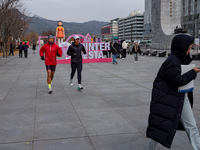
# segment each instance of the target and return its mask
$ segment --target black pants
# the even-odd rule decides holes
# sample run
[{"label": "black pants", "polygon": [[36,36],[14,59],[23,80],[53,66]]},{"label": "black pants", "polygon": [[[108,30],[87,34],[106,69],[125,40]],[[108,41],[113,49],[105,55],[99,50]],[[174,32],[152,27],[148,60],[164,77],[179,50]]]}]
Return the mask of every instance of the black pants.
[{"label": "black pants", "polygon": [[75,74],[76,70],[77,69],[78,78],[77,76],[78,80],[78,84],[81,84],[82,75],[81,77],[82,69],[82,62],[77,62],[79,63],[71,63],[71,67],[72,71],[71,74],[71,78],[72,80]]},{"label": "black pants", "polygon": [[28,55],[28,50],[24,50],[24,55],[27,59]]},{"label": "black pants", "polygon": [[19,50],[19,58],[22,58],[22,50]]},{"label": "black pants", "polygon": [[126,49],[123,49],[122,54],[122,58],[126,58]]}]

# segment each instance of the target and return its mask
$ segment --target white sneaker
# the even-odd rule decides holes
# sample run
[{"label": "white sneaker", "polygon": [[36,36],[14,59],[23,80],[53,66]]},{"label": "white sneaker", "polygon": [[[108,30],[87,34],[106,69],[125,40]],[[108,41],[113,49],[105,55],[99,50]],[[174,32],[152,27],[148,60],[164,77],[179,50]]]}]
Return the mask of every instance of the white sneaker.
[{"label": "white sneaker", "polygon": [[49,89],[49,94],[53,93],[52,92],[52,89],[50,87]]},{"label": "white sneaker", "polygon": [[74,80],[70,79],[70,84],[69,82],[70,86],[73,86],[73,81]]},{"label": "white sneaker", "polygon": [[78,89],[78,90],[82,90],[83,88],[81,84],[79,84]]},{"label": "white sneaker", "polygon": [[136,60],[135,63],[137,63]]},{"label": "white sneaker", "polygon": [[124,59],[126,58],[121,58]]}]

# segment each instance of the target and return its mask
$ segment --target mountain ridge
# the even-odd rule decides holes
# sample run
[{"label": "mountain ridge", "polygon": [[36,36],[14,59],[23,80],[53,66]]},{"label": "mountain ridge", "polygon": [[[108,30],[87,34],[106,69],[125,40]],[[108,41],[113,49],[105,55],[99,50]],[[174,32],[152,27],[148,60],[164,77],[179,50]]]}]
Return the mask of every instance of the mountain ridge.
[{"label": "mountain ridge", "polygon": [[[88,32],[90,35],[94,35],[97,37],[101,37],[101,29],[102,25],[108,23],[108,22],[99,21],[93,20],[90,21],[82,23],[70,22],[63,22],[63,26],[67,35],[68,36],[74,34],[81,34],[86,35]],[[29,32],[35,32],[41,35],[42,31],[46,31],[51,30],[55,31],[57,26],[57,21],[51,20],[46,19],[35,14],[31,17],[31,21],[29,25]]]}]

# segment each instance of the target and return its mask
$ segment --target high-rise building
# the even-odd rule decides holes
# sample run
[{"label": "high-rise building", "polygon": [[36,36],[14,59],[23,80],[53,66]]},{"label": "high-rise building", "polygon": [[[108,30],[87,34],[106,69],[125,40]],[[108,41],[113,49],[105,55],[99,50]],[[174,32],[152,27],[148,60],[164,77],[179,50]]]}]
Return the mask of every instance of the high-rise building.
[{"label": "high-rise building", "polygon": [[150,0],[145,0],[145,5],[144,20],[144,30],[143,35],[144,39],[151,39],[152,37],[151,21],[151,14],[152,8],[151,10],[152,5],[152,1]]},{"label": "high-rise building", "polygon": [[181,12],[181,23],[182,27],[186,28],[188,29],[188,33],[195,37],[196,38],[200,37],[199,36],[200,26],[200,0],[180,0],[182,1]]},{"label": "high-rise building", "polygon": [[102,26],[101,31],[102,38],[106,40],[117,40],[119,39],[118,34],[118,22],[119,18],[115,19],[112,20],[108,23]]},{"label": "high-rise building", "polygon": [[144,18],[143,13],[142,15],[140,11],[133,11],[128,17],[122,18],[118,18],[110,21],[110,23],[103,25],[101,30],[101,34],[103,39],[112,40],[124,40],[122,39],[129,40],[135,40],[142,39],[143,37]]},{"label": "high-rise building", "polygon": [[135,11],[131,13],[128,17],[119,19],[118,23],[119,25],[118,31],[119,33],[119,39],[122,40],[135,40],[142,39],[143,37],[144,18],[143,13],[142,15],[140,11]]}]

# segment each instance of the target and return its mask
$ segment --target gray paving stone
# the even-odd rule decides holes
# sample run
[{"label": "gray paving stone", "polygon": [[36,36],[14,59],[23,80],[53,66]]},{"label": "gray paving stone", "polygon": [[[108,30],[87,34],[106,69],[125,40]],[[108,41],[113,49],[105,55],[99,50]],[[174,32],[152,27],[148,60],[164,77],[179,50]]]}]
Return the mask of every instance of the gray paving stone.
[{"label": "gray paving stone", "polygon": [[32,142],[25,142],[27,143],[24,142],[22,143],[14,143],[4,144],[0,144],[0,150],[32,150]]},{"label": "gray paving stone", "polygon": [[23,98],[17,97],[19,98],[9,99],[5,99],[2,104],[1,107],[8,108],[13,109],[11,108],[18,107],[26,107],[24,108],[29,107],[35,107],[36,99],[37,98]]},{"label": "gray paving stone", "polygon": [[64,111],[60,110],[60,112],[57,112],[53,110],[52,111],[48,111],[44,113],[37,113],[36,116],[36,125],[45,124],[54,124],[59,122],[60,123],[68,123],[79,122],[79,119],[76,113],[75,112],[71,112],[67,110]]},{"label": "gray paving stone", "polygon": [[42,141],[36,141],[34,144],[34,150],[94,150],[93,145],[92,145],[90,140],[88,139],[90,138],[74,138],[72,139],[66,139],[58,140]]},{"label": "gray paving stone", "polygon": [[26,114],[14,115],[16,114],[6,115],[0,115],[0,123],[1,121],[0,127],[8,127],[23,126],[27,126],[34,125],[34,121],[35,115],[34,113],[24,113]]},{"label": "gray paving stone", "polygon": [[91,137],[91,139],[93,143],[96,150],[146,150],[146,146],[148,142],[148,141],[144,136],[139,133],[135,133],[133,134],[129,134],[113,135],[103,136]]},{"label": "gray paving stone", "polygon": [[4,107],[6,106],[4,105],[0,107],[0,114],[3,115],[20,115],[33,113],[34,115],[35,111],[35,106],[30,106],[32,105],[28,106],[23,106],[25,105],[21,106],[16,106],[12,107],[9,105],[8,107]]},{"label": "gray paving stone", "polygon": [[93,135],[102,135],[113,134],[128,133],[139,132],[133,126],[120,115],[114,110],[108,109],[90,109],[86,110],[77,110],[79,116],[86,130],[90,136]]},{"label": "gray paving stone", "polygon": [[128,107],[120,108],[116,108],[116,109],[121,115],[127,119],[139,119],[148,118],[149,113],[150,109],[149,111],[149,106],[135,106],[133,107]]},{"label": "gray paving stone", "polygon": [[11,126],[1,127],[0,130],[0,148],[1,150],[1,145],[2,143],[15,142],[15,143],[19,142],[23,142],[25,143],[27,141],[32,141],[33,139],[34,132],[34,128],[33,125],[31,126]]},{"label": "gray paving stone", "polygon": [[35,130],[35,139],[38,140],[56,139],[71,138],[83,137],[87,136],[87,135],[84,128],[81,123],[77,122],[73,122],[67,121],[70,123],[54,123],[46,124],[36,125]]},{"label": "gray paving stone", "polygon": [[4,98],[7,96],[8,92],[9,91],[5,92],[7,91],[3,92],[5,91],[1,91],[0,96],[0,100],[6,99]]}]

